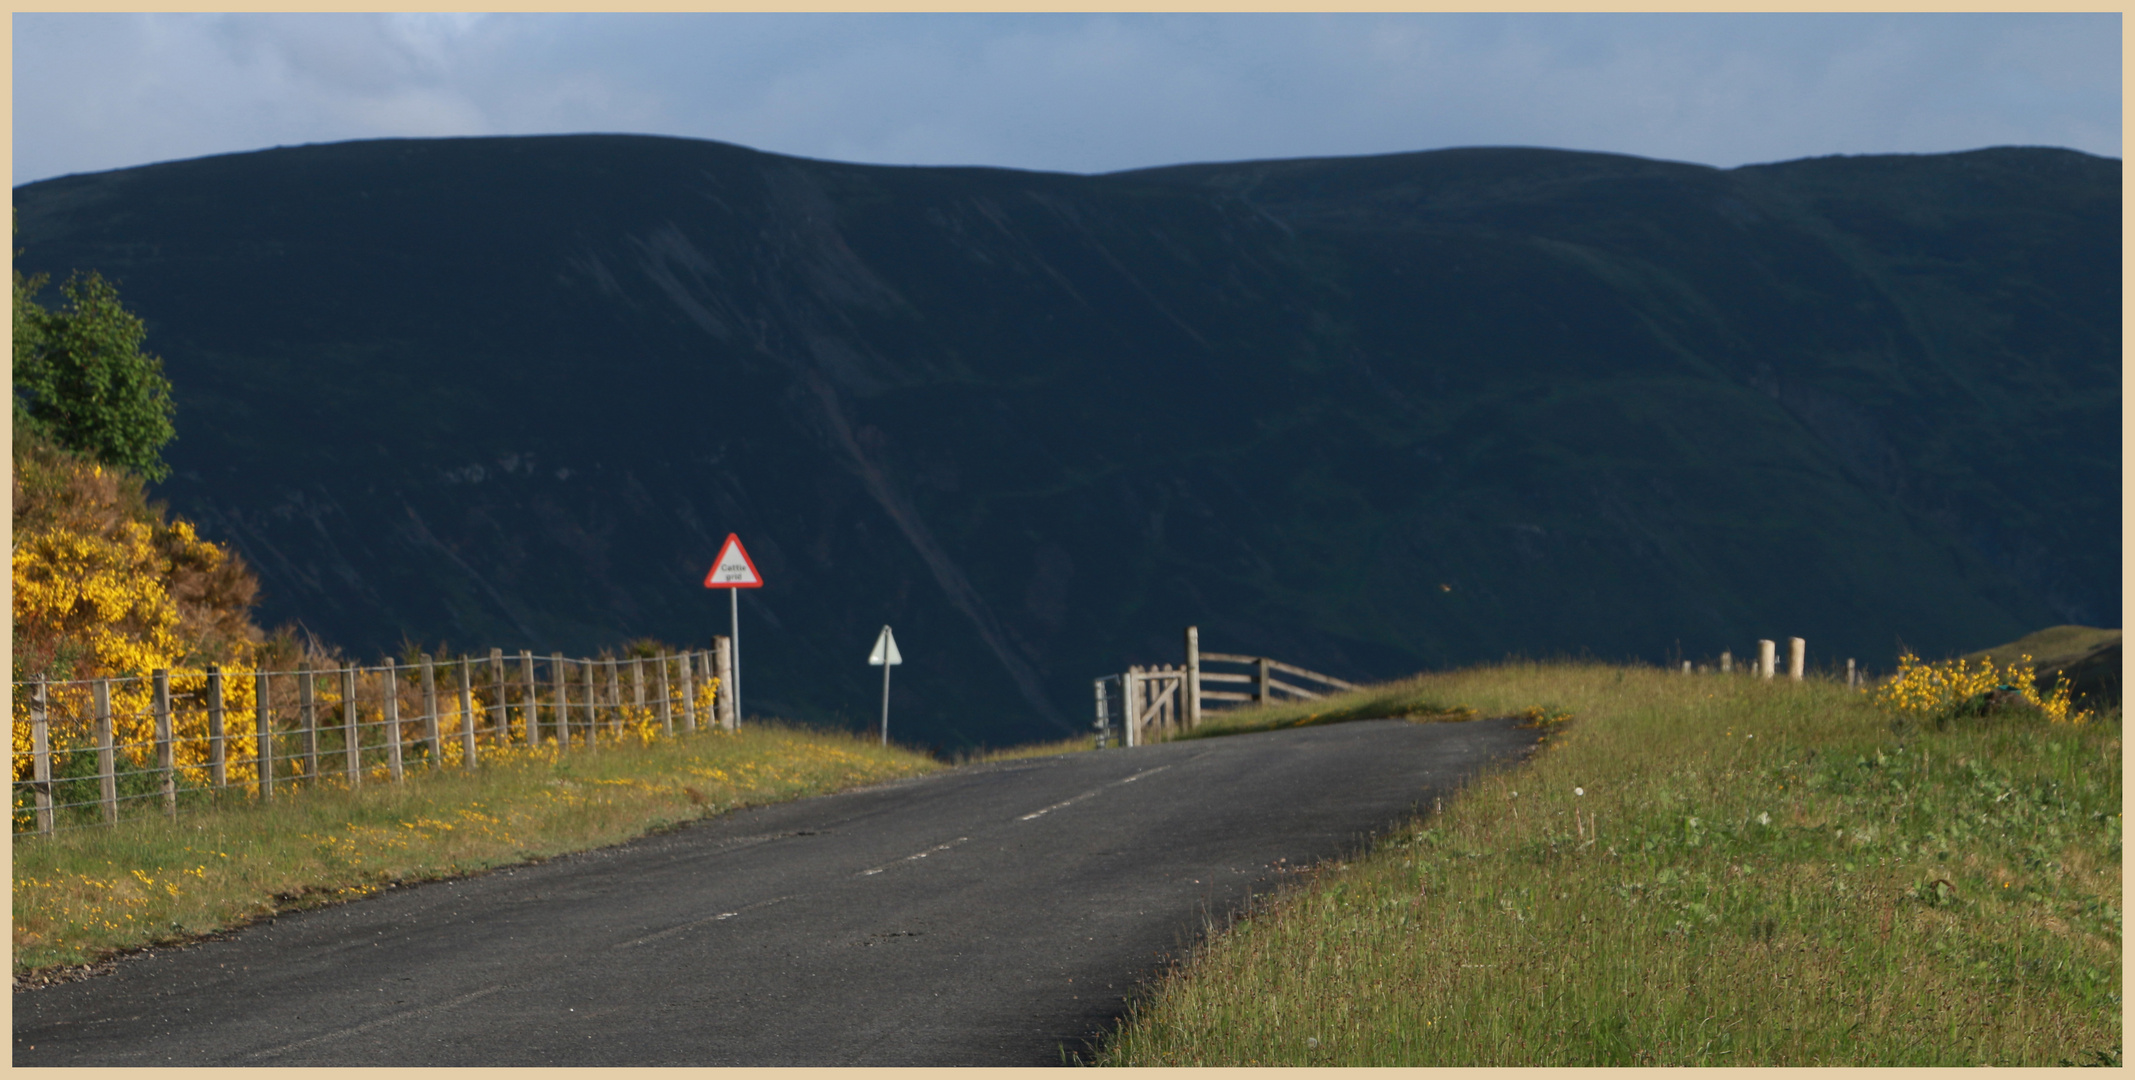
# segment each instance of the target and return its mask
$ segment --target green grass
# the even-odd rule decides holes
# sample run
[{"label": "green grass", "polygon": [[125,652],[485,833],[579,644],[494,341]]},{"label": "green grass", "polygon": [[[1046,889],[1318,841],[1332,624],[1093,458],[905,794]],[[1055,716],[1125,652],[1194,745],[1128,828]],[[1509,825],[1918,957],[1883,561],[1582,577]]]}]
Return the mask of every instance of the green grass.
[{"label": "green grass", "polygon": [[412,773],[404,785],[370,784],[354,792],[332,785],[283,796],[265,807],[244,799],[183,813],[174,824],[157,817],[131,818],[112,828],[84,828],[44,838],[16,837],[13,848],[14,969],[18,979],[96,961],[120,950],[185,941],[270,914],[367,895],[393,883],[438,879],[616,843],[662,828],[744,806],[797,798],[932,771],[942,764],[917,753],[840,733],[754,722],[735,734],[707,733],[557,756],[551,751],[491,752],[478,772]]},{"label": "green grass", "polygon": [[1174,737],[1179,739],[1204,738],[1367,719],[1400,718],[1454,721],[1472,719],[1478,714],[1472,706],[1434,697],[1430,677],[1422,676],[1335,694],[1317,700],[1280,702],[1264,706],[1205,712],[1200,726]]},{"label": "green grass", "polygon": [[1098,1060],[1118,1065],[1995,1065],[2118,1064],[2120,1053],[2120,726],[2117,712],[2075,727],[2017,714],[1937,727],[1897,724],[1843,686],[1572,664],[1525,664],[1434,675],[1302,708],[1226,718],[1235,727],[1265,727],[1336,714],[1531,715],[1550,729],[1544,747],[1527,764],[1478,780],[1431,815],[1238,921],[1140,999]]},{"label": "green grass", "polygon": [[957,756],[953,764],[958,765],[1035,758],[1096,749],[1096,738],[1094,734],[1044,742],[983,750]]}]

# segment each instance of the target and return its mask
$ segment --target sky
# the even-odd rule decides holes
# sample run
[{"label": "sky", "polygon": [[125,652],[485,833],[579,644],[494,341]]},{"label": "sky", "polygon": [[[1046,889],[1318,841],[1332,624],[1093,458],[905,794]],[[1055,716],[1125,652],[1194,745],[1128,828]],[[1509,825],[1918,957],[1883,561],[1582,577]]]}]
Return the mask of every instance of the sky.
[{"label": "sky", "polygon": [[805,157],[880,164],[979,165],[1089,173],[1199,161],[1370,154],[1464,146],[1517,145],[1613,152],[1726,167],[1831,154],[1948,152],[1997,145],[2054,145],[2117,158],[2121,152],[2120,14],[651,14],[17,14],[13,15],[13,182],[277,146],[371,138],[621,132],[704,138]]}]

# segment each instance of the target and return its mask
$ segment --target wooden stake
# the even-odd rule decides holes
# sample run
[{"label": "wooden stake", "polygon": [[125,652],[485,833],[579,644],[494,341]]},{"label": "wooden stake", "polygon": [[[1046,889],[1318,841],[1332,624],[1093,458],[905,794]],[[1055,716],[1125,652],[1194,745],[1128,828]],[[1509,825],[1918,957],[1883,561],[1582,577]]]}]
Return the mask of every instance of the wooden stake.
[{"label": "wooden stake", "polygon": [[1109,733],[1107,698],[1105,687],[1105,678],[1101,677],[1093,680],[1095,700],[1095,712],[1096,744],[1098,749],[1106,749]]},{"label": "wooden stake", "polygon": [[424,732],[428,746],[429,768],[436,771],[442,764],[442,745],[436,684],[433,657],[423,653],[421,660],[421,676],[425,715]]},{"label": "wooden stake", "polygon": [[51,768],[48,729],[48,691],[45,676],[39,675],[32,684],[31,693],[33,788],[38,832],[50,836],[55,830],[53,809]]},{"label": "wooden stake", "polygon": [[562,653],[552,653],[550,658],[551,674],[554,687],[554,707],[553,711],[555,736],[559,750],[568,752],[570,733],[569,706],[567,687],[567,676]]},{"label": "wooden stake", "polygon": [[210,775],[212,786],[219,791],[227,787],[226,742],[224,724],[224,691],[222,674],[217,664],[208,664],[206,671],[208,710]]},{"label": "wooden stake", "polygon": [[1129,748],[1137,746],[1134,730],[1134,708],[1131,693],[1132,665],[1119,674],[1122,705],[1122,745]]},{"label": "wooden stake", "polygon": [[1776,665],[1776,646],[1774,641],[1767,639],[1759,639],[1758,643],[1759,649],[1758,672],[1759,677],[1769,680],[1774,677]]},{"label": "wooden stake", "polygon": [[631,667],[632,676],[633,708],[636,716],[643,717],[647,715],[646,702],[646,688],[644,674],[644,657],[632,658]]},{"label": "wooden stake", "polygon": [[585,686],[585,711],[586,745],[588,750],[598,750],[598,727],[596,717],[596,692],[597,684],[596,667],[598,662],[592,659],[588,659],[582,662],[582,673]]},{"label": "wooden stake", "polygon": [[1731,673],[1732,669],[1732,656],[1731,651],[1723,651],[1720,657],[1720,671],[1723,673]]},{"label": "wooden stake", "polygon": [[384,661],[381,680],[383,692],[382,717],[387,739],[389,773],[393,783],[401,783],[404,778],[402,754],[402,737],[398,704],[397,669],[393,660],[389,658]]},{"label": "wooden stake", "polygon": [[662,655],[657,660],[657,692],[660,705],[659,711],[664,734],[670,737],[674,734],[674,728],[672,712],[671,687],[669,672],[669,656]]},{"label": "wooden stake", "polygon": [[[681,692],[683,716],[686,732],[693,733],[698,729],[694,672],[695,664],[692,652],[686,651],[679,657],[681,680]],[[712,726],[713,721],[707,716],[706,727]]]},{"label": "wooden stake", "polygon": [[271,687],[269,674],[264,671],[255,672],[255,717],[257,756],[257,788],[262,801],[271,801],[273,797],[273,735],[271,719],[270,692]]},{"label": "wooden stake", "polygon": [[1257,683],[1255,704],[1264,707],[1271,704],[1271,685],[1270,660],[1266,657],[1259,657],[1255,659],[1257,674]]},{"label": "wooden stake", "polygon": [[357,674],[353,666],[341,668],[345,771],[348,784],[351,790],[361,787],[360,732],[358,725],[356,688]]},{"label": "wooden stake", "polygon": [[1797,682],[1802,681],[1805,675],[1805,640],[1798,637],[1789,637],[1789,675],[1790,679]]},{"label": "wooden stake", "polygon": [[299,660],[299,691],[300,719],[305,759],[305,778],[313,783],[317,782],[319,775],[319,754],[316,706],[316,679],[307,659]]},{"label": "wooden stake", "polygon": [[611,657],[605,663],[608,687],[607,701],[611,728],[619,737],[622,733],[624,726],[619,674],[619,661]]},{"label": "wooden stake", "polygon": [[113,739],[113,720],[111,711],[109,679],[98,679],[93,684],[93,702],[96,715],[96,744],[100,793],[104,819],[107,824],[116,824],[118,818]]},{"label": "wooden stake", "polygon": [[[538,747],[540,743],[540,733],[538,717],[537,687],[534,658],[529,650],[521,650],[520,657],[523,679],[523,697],[522,704],[524,737],[528,745]],[[500,733],[504,742],[509,744],[508,719],[507,728]]]},{"label": "wooden stake", "polygon": [[[463,769],[472,770],[477,766],[477,745],[471,661],[463,655],[459,667],[459,683]],[[499,677],[493,686],[501,702],[503,693],[501,650],[492,650],[492,671]],[[498,722],[503,723],[504,717],[500,710]]]},{"label": "wooden stake", "polygon": [[509,745],[509,733],[508,681],[505,670],[503,649],[493,647],[489,654],[489,665],[491,680],[490,700],[485,711],[492,714],[493,739],[500,745]]},{"label": "wooden stake", "polygon": [[1849,688],[1854,688],[1858,686],[1858,674],[1855,658],[1847,658],[1847,684]]},{"label": "wooden stake", "polygon": [[174,768],[173,728],[169,684],[169,673],[167,669],[154,669],[152,673],[153,701],[157,768],[160,774],[160,786],[166,817],[176,819],[176,792]]},{"label": "wooden stake", "polygon": [[1185,631],[1186,660],[1185,673],[1185,725],[1189,730],[1197,728],[1202,719],[1202,709],[1200,665],[1201,666],[1197,626],[1188,626]]}]

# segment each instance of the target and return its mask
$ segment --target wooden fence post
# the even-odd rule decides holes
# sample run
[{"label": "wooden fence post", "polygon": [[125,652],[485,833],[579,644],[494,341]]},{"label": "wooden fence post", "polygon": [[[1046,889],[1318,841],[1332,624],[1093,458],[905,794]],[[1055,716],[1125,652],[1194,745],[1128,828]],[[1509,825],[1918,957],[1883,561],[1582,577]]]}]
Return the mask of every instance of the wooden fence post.
[{"label": "wooden fence post", "polygon": [[741,722],[732,694],[732,642],[728,636],[715,636],[712,660],[716,666],[714,677],[718,680],[714,703],[714,707],[723,729],[729,732],[737,732]]},{"label": "wooden fence post", "polygon": [[404,778],[402,755],[402,734],[398,703],[398,693],[397,668],[394,660],[387,658],[384,662],[381,674],[383,692],[382,717],[387,737],[389,775],[393,783],[401,783]]},{"label": "wooden fence post", "polygon": [[1093,680],[1095,700],[1095,718],[1094,725],[1097,731],[1096,744],[1098,749],[1106,748],[1109,732],[1105,686],[1105,679],[1100,677]]},{"label": "wooden fence post", "polygon": [[176,813],[176,793],[173,744],[174,728],[171,710],[168,669],[152,669],[153,704],[157,768],[160,775],[160,788],[166,816],[175,819]]},{"label": "wooden fence post", "polygon": [[55,830],[54,822],[48,720],[49,699],[46,678],[40,674],[34,680],[31,690],[33,789],[38,833],[50,836]]},{"label": "wooden fence post", "polygon": [[590,658],[582,662],[581,669],[585,686],[585,720],[588,750],[598,750],[598,727],[596,711],[598,661]]},{"label": "wooden fence post", "polygon": [[1731,673],[1732,669],[1732,656],[1731,651],[1723,651],[1720,657],[1720,671],[1723,673]]},{"label": "wooden fence post", "polygon": [[219,791],[227,787],[226,734],[224,724],[224,690],[222,672],[217,664],[209,664],[206,669],[210,775],[213,788]]},{"label": "wooden fence post", "polygon": [[255,717],[257,757],[257,789],[263,802],[273,800],[273,735],[271,719],[270,691],[271,687],[269,673],[263,670],[254,671]]},{"label": "wooden fence post", "polygon": [[623,733],[624,719],[619,674],[619,661],[613,657],[605,661],[608,689],[608,704],[611,730],[619,736]]},{"label": "wooden fence post", "polygon": [[635,657],[631,663],[634,710],[641,717],[649,718],[646,707],[646,690],[644,674],[645,657]]},{"label": "wooden fence post", "polygon": [[109,679],[97,679],[93,685],[93,700],[96,717],[96,736],[100,796],[104,819],[107,824],[116,824],[118,818],[113,739],[113,722],[110,700]]},{"label": "wooden fence post", "polygon": [[1271,704],[1271,689],[1270,685],[1271,675],[1269,657],[1256,657],[1256,679],[1255,702],[1256,706],[1264,707]]},{"label": "wooden fence post", "polygon": [[[459,680],[462,752],[464,769],[473,770],[477,763],[477,750],[476,727],[473,700],[471,660],[463,654],[459,667]],[[501,676],[501,650],[492,650],[492,672]],[[501,700],[503,690],[503,684],[500,678],[494,686]]]},{"label": "wooden fence post", "polygon": [[1858,672],[1855,658],[1847,658],[1847,684],[1849,688],[1854,688],[1858,686]]},{"label": "wooden fence post", "polygon": [[351,791],[361,786],[360,733],[358,722],[356,693],[357,679],[356,669],[352,665],[341,668],[345,771]]},{"label": "wooden fence post", "polygon": [[1188,626],[1185,631],[1186,659],[1185,690],[1185,725],[1189,730],[1197,728],[1202,719],[1202,708],[1200,678],[1200,657],[1197,626]]},{"label": "wooden fence post", "polygon": [[1803,680],[1805,673],[1805,640],[1798,637],[1789,637],[1789,676],[1791,680],[1798,682]]},{"label": "wooden fence post", "polygon": [[560,751],[568,752],[570,725],[567,686],[567,676],[562,653],[551,653],[550,662],[551,675],[554,688],[554,703],[553,716],[557,743]]},{"label": "wooden fence post", "polygon": [[1132,665],[1120,673],[1119,680],[1121,698],[1122,736],[1122,747],[1132,748],[1138,745],[1134,730],[1134,711],[1132,695]]},{"label": "wooden fence post", "polygon": [[[523,679],[523,700],[522,704],[524,736],[529,746],[538,747],[540,742],[535,662],[530,650],[522,650],[520,654]],[[509,741],[508,725],[504,733],[505,741]]]},{"label": "wooden fence post", "polygon": [[[493,647],[489,654],[489,665],[491,681],[491,701],[487,704],[486,712],[493,711],[493,738],[500,744],[509,744],[509,716],[507,679],[502,648]],[[468,679],[471,685],[471,671]],[[467,661],[463,655],[463,663]]]},{"label": "wooden fence post", "polygon": [[657,660],[658,679],[657,692],[660,704],[660,716],[664,734],[670,737],[674,734],[672,714],[671,687],[668,668],[670,658],[663,654]]},{"label": "wooden fence post", "polygon": [[319,755],[316,707],[316,678],[310,666],[309,658],[300,660],[298,672],[300,717],[305,759],[305,779],[314,784],[319,781]]},{"label": "wooden fence post", "polygon": [[424,735],[428,744],[429,768],[435,770],[442,765],[442,744],[433,657],[424,653],[421,658],[421,677],[425,717]]},{"label": "wooden fence post", "polygon": [[1759,648],[1758,677],[1769,680],[1774,677],[1776,665],[1776,647],[1774,641],[1767,639],[1759,639],[1758,644]]},{"label": "wooden fence post", "polygon": [[[681,693],[683,717],[686,732],[694,733],[698,728],[694,670],[696,665],[691,651],[686,650],[678,657],[681,677]],[[712,726],[712,720],[708,715],[704,724],[708,728]]]},{"label": "wooden fence post", "polygon": [[1131,665],[1122,673],[1123,721],[1126,732],[1126,744],[1130,747],[1141,746],[1141,686],[1138,667]]}]

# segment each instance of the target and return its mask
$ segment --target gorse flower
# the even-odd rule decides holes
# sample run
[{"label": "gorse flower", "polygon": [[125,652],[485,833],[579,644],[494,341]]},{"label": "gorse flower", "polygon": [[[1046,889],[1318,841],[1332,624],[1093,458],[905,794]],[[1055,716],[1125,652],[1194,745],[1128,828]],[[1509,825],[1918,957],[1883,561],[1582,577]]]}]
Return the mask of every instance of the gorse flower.
[{"label": "gorse flower", "polygon": [[2066,680],[2058,680],[2050,692],[2041,693],[2037,687],[2037,677],[2029,655],[1998,669],[1991,660],[1969,661],[1963,659],[1923,664],[1917,656],[1908,653],[1900,657],[1898,672],[1873,692],[1873,701],[1891,713],[1922,718],[1945,716],[1962,707],[1981,702],[1994,691],[2014,692],[2053,723],[2081,723],[2090,718],[2089,711],[2074,709]]}]

